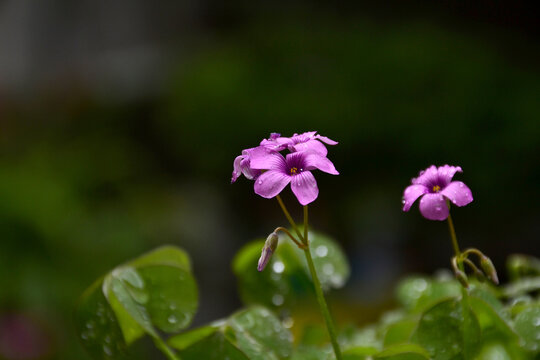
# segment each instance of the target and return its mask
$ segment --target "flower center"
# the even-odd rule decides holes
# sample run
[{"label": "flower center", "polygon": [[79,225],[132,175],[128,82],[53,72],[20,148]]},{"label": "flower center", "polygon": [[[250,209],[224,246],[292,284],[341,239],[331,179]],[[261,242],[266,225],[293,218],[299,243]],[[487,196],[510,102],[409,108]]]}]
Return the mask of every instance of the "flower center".
[{"label": "flower center", "polygon": [[439,185],[435,185],[435,187],[434,185],[432,189],[433,191],[434,192],[439,192],[441,189]]},{"label": "flower center", "polygon": [[298,168],[296,167],[292,167],[290,170],[290,174],[292,175],[297,174],[298,170]]}]

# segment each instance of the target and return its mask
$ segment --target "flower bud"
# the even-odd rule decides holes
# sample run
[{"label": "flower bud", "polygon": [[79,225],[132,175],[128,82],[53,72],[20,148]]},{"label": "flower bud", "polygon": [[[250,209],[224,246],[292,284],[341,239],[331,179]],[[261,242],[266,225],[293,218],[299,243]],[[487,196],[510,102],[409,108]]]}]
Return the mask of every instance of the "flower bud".
[{"label": "flower bud", "polygon": [[260,259],[259,258],[257,270],[259,271],[259,272],[263,270],[266,266],[278,245],[278,235],[274,232],[267,237],[267,239],[263,247]]},{"label": "flower bud", "polygon": [[468,279],[466,275],[465,272],[461,271],[462,270],[458,270],[454,272],[457,279],[461,284],[464,288],[469,288]]},{"label": "flower bud", "polygon": [[480,262],[482,269],[488,278],[495,284],[499,284],[499,282],[496,270],[491,260],[487,256],[483,255],[480,260]]}]

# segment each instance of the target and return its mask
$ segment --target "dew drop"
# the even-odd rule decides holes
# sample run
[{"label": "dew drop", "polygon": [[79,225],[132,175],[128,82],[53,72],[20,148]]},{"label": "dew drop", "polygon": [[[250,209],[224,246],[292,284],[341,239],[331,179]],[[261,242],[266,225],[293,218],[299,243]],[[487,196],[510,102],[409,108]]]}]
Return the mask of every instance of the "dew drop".
[{"label": "dew drop", "polygon": [[406,205],[404,204],[406,204],[406,200],[404,199],[402,199],[402,204]]},{"label": "dew drop", "polygon": [[328,263],[324,265],[322,269],[324,274],[328,275],[332,275],[334,272],[334,268],[333,264],[329,263]]},{"label": "dew drop", "polygon": [[291,317],[286,317],[282,322],[284,327],[287,328],[291,328],[294,324],[294,319]]},{"label": "dew drop", "polygon": [[177,307],[175,303],[171,303],[169,306],[170,311],[171,310],[175,310]]},{"label": "dew drop", "polygon": [[169,323],[173,324],[177,323],[178,320],[177,319],[175,315],[170,315],[167,320]]},{"label": "dew drop", "polygon": [[273,268],[272,266],[274,272],[278,273],[282,273],[283,272],[285,268],[284,264],[280,261],[276,261],[275,263],[274,261]]},{"label": "dew drop", "polygon": [[263,181],[259,179],[258,182],[258,184],[262,184],[263,182]]},{"label": "dew drop", "polygon": [[435,207],[436,212],[437,211],[441,211],[441,207],[440,206],[436,206],[438,207]]},{"label": "dew drop", "polygon": [[272,298],[272,302],[274,305],[279,306],[283,304],[284,302],[284,298],[283,296],[279,294],[275,294]]},{"label": "dew drop", "polygon": [[326,246],[322,245],[319,245],[315,250],[316,255],[319,257],[325,257],[328,253],[328,248]]},{"label": "dew drop", "polygon": [[109,346],[105,345],[103,347],[103,352],[108,356],[112,356],[113,353],[111,348]]}]

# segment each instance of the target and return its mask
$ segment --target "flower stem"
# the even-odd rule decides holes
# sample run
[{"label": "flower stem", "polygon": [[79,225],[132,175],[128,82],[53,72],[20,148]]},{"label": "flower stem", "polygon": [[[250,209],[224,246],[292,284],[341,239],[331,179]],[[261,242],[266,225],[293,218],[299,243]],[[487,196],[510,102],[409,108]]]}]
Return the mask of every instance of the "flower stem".
[{"label": "flower stem", "polygon": [[461,254],[456,235],[455,230],[452,219],[450,214],[449,214],[447,219],[453,247],[454,251],[456,257],[459,258]]},{"label": "flower stem", "polygon": [[157,337],[153,337],[154,343],[159,350],[170,360],[181,360],[181,358],[176,354],[174,352],[159,336],[155,336]]},{"label": "flower stem", "polygon": [[336,358],[336,360],[341,360],[342,358],[341,351],[338,343],[334,325],[328,306],[325,299],[319,279],[317,275],[310,250],[308,239],[308,207],[304,205],[304,242],[306,245],[304,252],[315,288],[316,296],[319,304],[320,310],[324,318],[328,333],[330,337]]},{"label": "flower stem", "polygon": [[289,222],[294,229],[299,238],[301,239],[304,244],[306,242],[302,236],[296,224],[292,218],[286,207],[281,198],[278,194],[276,197],[278,201],[280,206],[286,217]]}]

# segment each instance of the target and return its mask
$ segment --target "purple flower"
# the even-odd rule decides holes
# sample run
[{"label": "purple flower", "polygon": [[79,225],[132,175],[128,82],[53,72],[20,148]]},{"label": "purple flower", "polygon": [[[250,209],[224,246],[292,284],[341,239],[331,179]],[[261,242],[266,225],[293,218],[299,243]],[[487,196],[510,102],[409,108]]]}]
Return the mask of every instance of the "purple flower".
[{"label": "purple flower", "polygon": [[251,165],[252,169],[266,170],[258,178],[255,182],[254,189],[257,194],[265,198],[271,198],[277,195],[290,183],[293,192],[302,205],[307,205],[316,199],[319,192],[316,181],[311,171],[317,169],[335,175],[339,174],[331,161],[324,156],[312,151],[308,151],[296,152],[287,154],[285,158],[280,154],[261,147],[251,153]]},{"label": "purple flower", "polygon": [[254,169],[250,166],[250,162],[251,154],[256,148],[249,148],[251,149],[246,149],[242,151],[242,155],[236,157],[233,163],[233,170],[232,174],[231,183],[233,183],[237,180],[239,176],[243,174],[247,179],[252,180],[256,179],[261,173],[261,171]]},{"label": "purple flower", "polygon": [[456,172],[462,172],[461,167],[457,167],[446,165],[438,167],[432,166],[425,170],[420,172],[418,177],[411,180],[412,184],[405,189],[403,197],[403,211],[408,211],[414,202],[421,196],[419,208],[424,217],[431,220],[444,220],[448,217],[449,209],[446,203],[446,198],[457,206],[464,206],[473,201],[471,190],[461,181],[451,181]]},{"label": "purple flower", "polygon": [[339,143],[332,140],[327,137],[320,135],[316,134],[316,131],[312,131],[299,134],[295,133],[292,137],[288,138],[284,137],[279,137],[274,140],[279,144],[286,146],[291,152],[308,151],[313,151],[325,156],[327,155],[327,149],[323,143],[330,145],[335,145]]}]

